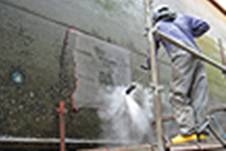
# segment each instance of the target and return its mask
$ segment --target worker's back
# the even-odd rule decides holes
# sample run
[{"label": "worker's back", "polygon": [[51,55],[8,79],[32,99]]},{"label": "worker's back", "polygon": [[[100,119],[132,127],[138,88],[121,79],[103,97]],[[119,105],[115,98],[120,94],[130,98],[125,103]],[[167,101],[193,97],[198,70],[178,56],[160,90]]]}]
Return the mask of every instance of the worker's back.
[{"label": "worker's back", "polygon": [[[180,40],[188,45],[189,46],[198,49],[198,48],[195,42],[194,38],[202,35],[209,29],[209,25],[205,22],[201,20],[194,17],[189,16],[181,14],[177,14],[176,18],[173,20],[163,20],[159,21],[156,25],[156,28],[166,34],[178,40]],[[170,51],[174,50],[174,46],[166,42],[161,40],[156,37],[156,40],[163,43],[164,46],[169,55],[171,54]]]}]

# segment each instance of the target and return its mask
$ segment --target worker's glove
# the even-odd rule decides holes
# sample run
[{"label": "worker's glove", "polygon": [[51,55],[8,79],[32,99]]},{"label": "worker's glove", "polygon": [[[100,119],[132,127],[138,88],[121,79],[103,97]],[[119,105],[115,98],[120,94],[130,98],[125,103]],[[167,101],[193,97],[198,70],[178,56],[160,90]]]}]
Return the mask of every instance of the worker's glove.
[{"label": "worker's glove", "polygon": [[146,65],[141,65],[141,67],[140,65],[141,69],[146,70],[151,70],[150,58],[149,56],[146,60]]}]

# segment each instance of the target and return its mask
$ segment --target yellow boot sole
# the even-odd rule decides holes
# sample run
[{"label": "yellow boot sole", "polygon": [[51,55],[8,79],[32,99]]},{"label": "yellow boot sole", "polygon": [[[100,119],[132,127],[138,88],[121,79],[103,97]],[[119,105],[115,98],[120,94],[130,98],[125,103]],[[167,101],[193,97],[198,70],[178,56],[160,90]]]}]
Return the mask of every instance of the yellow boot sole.
[{"label": "yellow boot sole", "polygon": [[195,141],[201,140],[205,140],[207,139],[207,135],[203,134],[202,134],[198,136],[197,134],[193,134],[191,135],[186,135],[188,136],[182,135],[178,135],[174,137],[171,139],[171,143],[176,145],[177,144],[181,144],[190,142]]}]

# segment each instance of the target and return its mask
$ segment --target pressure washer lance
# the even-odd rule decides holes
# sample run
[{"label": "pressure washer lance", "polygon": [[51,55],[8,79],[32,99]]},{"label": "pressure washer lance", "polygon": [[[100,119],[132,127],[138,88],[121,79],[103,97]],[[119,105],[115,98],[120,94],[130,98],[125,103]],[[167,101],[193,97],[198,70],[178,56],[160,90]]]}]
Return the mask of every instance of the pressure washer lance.
[{"label": "pressure washer lance", "polygon": [[125,92],[127,96],[128,95],[134,90],[135,90],[136,86],[135,84],[131,84],[126,90]]},{"label": "pressure washer lance", "polygon": [[[132,91],[136,89],[136,85],[137,84],[133,83],[129,85],[125,92],[126,95],[129,95]],[[150,68],[150,67],[143,65],[141,65],[140,68],[146,71],[151,69]],[[143,75],[139,77],[136,81],[138,82],[146,77],[146,74],[143,74]]]}]

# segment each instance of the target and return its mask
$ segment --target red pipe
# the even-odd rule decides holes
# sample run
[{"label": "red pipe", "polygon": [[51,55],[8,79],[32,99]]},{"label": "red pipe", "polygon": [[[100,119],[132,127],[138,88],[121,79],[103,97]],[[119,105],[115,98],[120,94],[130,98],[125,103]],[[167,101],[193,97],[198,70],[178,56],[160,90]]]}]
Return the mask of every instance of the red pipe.
[{"label": "red pipe", "polygon": [[64,101],[60,101],[59,104],[59,108],[58,106],[57,110],[59,117],[59,122],[60,138],[60,151],[65,151],[65,122],[64,118],[65,110],[65,106]]},{"label": "red pipe", "polygon": [[[65,121],[64,117],[65,113],[65,105],[64,101],[60,101],[59,104],[59,108],[58,106],[57,110],[59,117],[59,126],[60,142],[60,151],[65,151]],[[76,31],[74,26],[70,26],[66,29],[63,41],[62,51],[65,51],[68,45],[69,34],[72,33],[74,33]],[[78,108],[76,104],[75,96],[72,95],[75,93],[75,92],[78,86],[78,79],[79,78],[75,77],[76,81],[75,79],[75,85],[74,89],[71,94],[70,96],[72,109],[74,112],[78,112]],[[61,59],[63,59],[62,57]]]},{"label": "red pipe", "polygon": [[66,29],[64,38],[63,43],[63,49],[62,47],[63,50],[67,48],[68,44],[68,42],[69,34],[72,33],[76,32],[76,28],[74,26],[70,26]]},{"label": "red pipe", "polygon": [[[69,34],[72,33],[76,32],[76,28],[73,26],[68,26],[68,28],[66,29],[64,37],[63,42],[62,50],[65,50],[67,48],[68,44]],[[75,98],[75,96],[73,95],[76,91],[78,86],[78,79],[79,78],[75,77],[76,81],[75,82],[75,86],[73,91],[72,92],[71,96],[70,96],[72,111],[76,113],[78,112],[78,109],[77,104]]]}]

